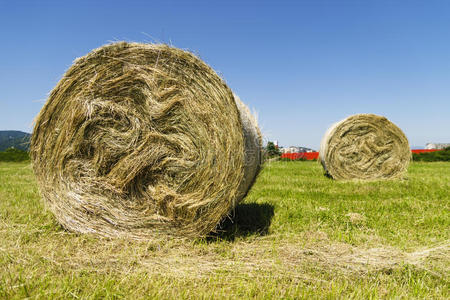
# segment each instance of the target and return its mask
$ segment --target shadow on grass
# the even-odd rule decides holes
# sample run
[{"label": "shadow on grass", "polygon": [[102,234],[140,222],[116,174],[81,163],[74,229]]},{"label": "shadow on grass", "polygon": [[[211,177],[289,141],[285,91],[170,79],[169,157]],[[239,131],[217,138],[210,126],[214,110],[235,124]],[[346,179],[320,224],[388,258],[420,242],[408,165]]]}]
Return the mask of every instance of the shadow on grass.
[{"label": "shadow on grass", "polygon": [[330,179],[334,179],[333,178],[328,172],[324,172],[324,176]]},{"label": "shadow on grass", "polygon": [[231,214],[231,215],[223,220],[216,230],[216,232],[209,235],[207,239],[208,241],[223,240],[233,241],[235,238],[254,235],[266,235],[270,226],[272,218],[274,214],[274,206],[266,203],[261,204],[253,203],[245,204],[239,204]]}]

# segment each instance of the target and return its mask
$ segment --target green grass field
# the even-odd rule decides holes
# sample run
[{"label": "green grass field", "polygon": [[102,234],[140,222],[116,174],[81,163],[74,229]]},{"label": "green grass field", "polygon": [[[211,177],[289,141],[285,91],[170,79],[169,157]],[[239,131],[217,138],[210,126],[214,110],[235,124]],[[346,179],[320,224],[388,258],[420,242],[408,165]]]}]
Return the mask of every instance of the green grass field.
[{"label": "green grass field", "polygon": [[231,220],[225,220],[219,233],[204,240],[165,240],[161,238],[146,242],[106,239],[66,232],[58,224],[42,203],[29,163],[0,163],[0,298],[133,298],[308,298],[421,298],[448,299],[450,295],[450,162],[412,163],[409,169],[408,178],[402,181],[336,182],[323,176],[322,168],[315,162],[273,162],[267,164],[245,201],[237,207]]}]

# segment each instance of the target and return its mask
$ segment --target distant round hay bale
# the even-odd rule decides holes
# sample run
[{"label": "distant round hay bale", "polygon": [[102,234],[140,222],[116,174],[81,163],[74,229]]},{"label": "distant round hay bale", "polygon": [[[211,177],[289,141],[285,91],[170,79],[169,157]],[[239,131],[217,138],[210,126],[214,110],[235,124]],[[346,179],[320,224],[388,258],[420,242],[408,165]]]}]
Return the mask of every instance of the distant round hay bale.
[{"label": "distant round hay bale", "polygon": [[335,179],[341,180],[358,179],[368,180],[373,179],[389,179],[402,177],[406,171],[411,158],[411,153],[408,141],[403,132],[394,124],[384,117],[372,114],[358,114],[349,117],[331,126],[325,134],[321,142],[319,155],[321,163],[328,175]]},{"label": "distant round hay bale", "polygon": [[31,141],[31,151],[33,166],[41,193],[51,211],[66,229],[83,233],[94,233],[110,237],[128,237],[143,239],[169,235],[188,237],[203,236],[214,230],[217,225],[247,193],[259,171],[261,138],[256,122],[245,106],[210,67],[191,53],[165,45],[158,45],[120,42],[101,47],[76,60],[53,90],[37,118]]}]

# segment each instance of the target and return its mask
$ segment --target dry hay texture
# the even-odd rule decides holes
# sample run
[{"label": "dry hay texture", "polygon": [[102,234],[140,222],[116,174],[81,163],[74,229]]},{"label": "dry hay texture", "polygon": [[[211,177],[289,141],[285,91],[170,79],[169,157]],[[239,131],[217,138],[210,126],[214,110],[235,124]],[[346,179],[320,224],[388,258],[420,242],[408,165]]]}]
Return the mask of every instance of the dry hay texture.
[{"label": "dry hay texture", "polygon": [[192,237],[204,236],[215,229],[217,225],[247,193],[259,171],[261,159],[261,136],[255,120],[246,107],[211,68],[191,53],[164,45],[119,42],[101,47],[76,60],[53,90],[37,118],[32,137],[31,148],[33,167],[43,198],[60,223],[69,230],[84,233],[94,233],[109,237],[127,237],[143,239],[165,236]]},{"label": "dry hay texture", "polygon": [[394,124],[384,117],[372,114],[358,114],[349,117],[331,126],[325,134],[322,140],[319,154],[321,163],[325,170],[333,179],[342,180],[360,179],[364,180],[401,178],[407,170],[411,157],[411,153],[408,140],[402,131]]}]

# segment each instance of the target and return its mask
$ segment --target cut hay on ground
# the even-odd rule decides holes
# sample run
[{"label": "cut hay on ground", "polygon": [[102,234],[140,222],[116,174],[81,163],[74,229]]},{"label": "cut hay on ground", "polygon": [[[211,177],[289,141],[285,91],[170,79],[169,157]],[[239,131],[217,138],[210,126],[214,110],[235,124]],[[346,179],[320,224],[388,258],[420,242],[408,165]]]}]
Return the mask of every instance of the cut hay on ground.
[{"label": "cut hay on ground", "polygon": [[261,137],[255,120],[241,101],[236,98],[221,78],[207,65],[191,53],[164,45],[156,45],[120,42],[96,49],[84,57],[77,59],[51,93],[48,100],[38,116],[31,141],[31,151],[33,166],[42,196],[60,223],[69,230],[84,233],[94,233],[110,237],[120,236],[141,239],[170,235],[186,237],[203,236],[214,230],[217,225],[247,193],[259,170]]},{"label": "cut hay on ground", "polygon": [[349,117],[331,126],[325,134],[322,140],[319,154],[321,163],[325,170],[332,178],[340,180],[357,179],[369,180],[372,179],[384,179],[399,178],[403,176],[407,169],[411,158],[411,153],[408,141],[403,132],[394,124],[384,117],[372,114],[358,114]]}]

